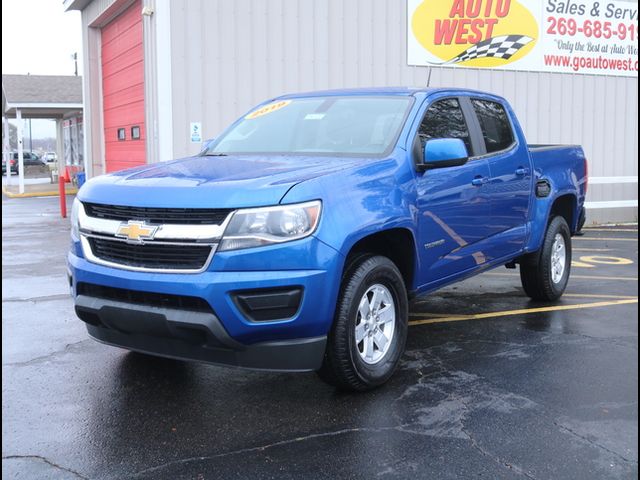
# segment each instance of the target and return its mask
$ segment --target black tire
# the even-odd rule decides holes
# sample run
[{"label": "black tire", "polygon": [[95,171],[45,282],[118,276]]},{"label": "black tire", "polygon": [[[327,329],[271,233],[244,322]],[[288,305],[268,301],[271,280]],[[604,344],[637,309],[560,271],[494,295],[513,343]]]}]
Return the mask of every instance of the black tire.
[{"label": "black tire", "polygon": [[[352,391],[365,391],[380,386],[390,378],[396,369],[405,347],[408,323],[408,306],[407,293],[401,273],[392,261],[382,256],[364,256],[358,258],[348,266],[343,277],[333,325],[328,337],[327,347],[322,367],[317,373],[324,381],[341,389]],[[394,329],[388,349],[376,364],[368,364],[363,360],[356,344],[355,330],[358,319],[360,302],[369,289],[376,284],[381,285],[391,294],[395,315]]]},{"label": "black tire", "polygon": [[[553,301],[558,299],[563,293],[567,285],[570,273],[572,252],[570,230],[566,221],[562,216],[555,216],[549,223],[543,242],[542,248],[537,252],[527,256],[520,262],[520,274],[522,285],[526,294],[534,300],[545,301]],[[566,254],[564,272],[558,281],[554,282],[552,274],[552,249],[557,235],[561,235],[564,240]]]}]

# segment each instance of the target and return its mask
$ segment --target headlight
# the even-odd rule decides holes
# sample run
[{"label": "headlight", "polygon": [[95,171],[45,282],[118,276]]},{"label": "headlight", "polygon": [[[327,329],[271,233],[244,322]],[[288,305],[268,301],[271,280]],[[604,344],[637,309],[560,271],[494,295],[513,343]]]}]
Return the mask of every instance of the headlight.
[{"label": "headlight", "polygon": [[321,206],[320,200],[305,203],[261,208],[244,209],[236,211],[226,229],[217,251],[224,251],[248,248],[285,242],[299,239],[309,236],[314,232],[319,221]]},{"label": "headlight", "polygon": [[76,198],[75,198],[72,206],[70,219],[71,225],[71,237],[75,240],[79,240],[79,210],[81,207],[80,201]]}]

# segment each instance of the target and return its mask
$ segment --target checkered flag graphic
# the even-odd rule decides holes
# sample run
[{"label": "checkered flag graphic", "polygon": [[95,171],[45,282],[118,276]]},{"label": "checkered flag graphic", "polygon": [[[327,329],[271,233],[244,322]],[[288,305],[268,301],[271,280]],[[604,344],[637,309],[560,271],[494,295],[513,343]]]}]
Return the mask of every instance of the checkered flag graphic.
[{"label": "checkered flag graphic", "polygon": [[455,57],[437,65],[443,65],[459,63],[478,58],[491,57],[507,60],[522,48],[534,39],[524,35],[505,35],[488,39],[480,42],[470,47]]}]

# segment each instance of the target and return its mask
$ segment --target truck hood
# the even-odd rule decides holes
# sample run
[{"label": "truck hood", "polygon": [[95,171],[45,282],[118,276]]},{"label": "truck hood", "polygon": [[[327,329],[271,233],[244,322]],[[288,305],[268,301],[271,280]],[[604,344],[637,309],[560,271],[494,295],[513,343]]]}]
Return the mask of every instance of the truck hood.
[{"label": "truck hood", "polygon": [[78,198],[82,201],[109,204],[147,207],[204,208],[238,208],[278,204],[289,189],[298,183],[342,170],[363,162],[364,158],[302,156],[231,156],[197,156],[169,162],[152,164],[96,177],[87,182],[79,191]]}]

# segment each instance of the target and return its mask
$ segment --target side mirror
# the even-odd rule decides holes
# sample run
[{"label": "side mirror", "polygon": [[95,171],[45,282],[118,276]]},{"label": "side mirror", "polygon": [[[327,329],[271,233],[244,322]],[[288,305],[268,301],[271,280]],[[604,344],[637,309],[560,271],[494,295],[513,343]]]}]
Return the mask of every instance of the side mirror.
[{"label": "side mirror", "polygon": [[461,139],[455,138],[441,138],[428,140],[425,145],[423,153],[423,163],[417,166],[421,172],[429,169],[450,167],[464,165],[468,160],[468,153],[465,144]]}]

